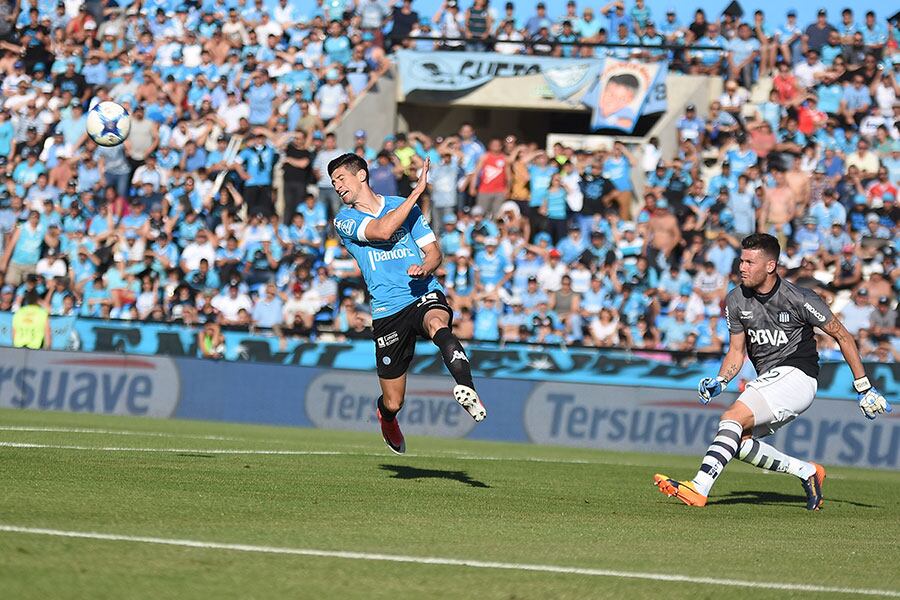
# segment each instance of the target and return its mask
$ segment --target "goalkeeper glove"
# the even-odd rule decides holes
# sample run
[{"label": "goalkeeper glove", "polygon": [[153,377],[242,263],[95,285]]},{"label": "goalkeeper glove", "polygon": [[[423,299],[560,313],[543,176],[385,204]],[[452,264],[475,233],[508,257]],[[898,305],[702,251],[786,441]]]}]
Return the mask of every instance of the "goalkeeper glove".
[{"label": "goalkeeper glove", "polygon": [[867,377],[865,376],[855,380],[853,384],[858,394],[858,400],[860,409],[864,416],[869,419],[875,419],[877,415],[892,412],[892,407],[880,393],[870,383]]},{"label": "goalkeeper glove", "polygon": [[708,404],[712,398],[722,393],[727,386],[728,380],[720,376],[713,378],[705,378],[700,381],[698,387],[698,393],[699,401],[703,404]]}]

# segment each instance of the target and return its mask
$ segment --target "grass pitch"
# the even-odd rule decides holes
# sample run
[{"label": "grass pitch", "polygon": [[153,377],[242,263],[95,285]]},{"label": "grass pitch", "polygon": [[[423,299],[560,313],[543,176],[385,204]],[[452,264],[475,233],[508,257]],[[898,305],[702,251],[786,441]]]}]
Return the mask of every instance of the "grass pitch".
[{"label": "grass pitch", "polygon": [[[0,531],[0,597],[5,599],[242,598],[412,598],[547,599],[582,598],[863,597],[853,590],[900,596],[900,473],[829,467],[824,511],[807,513],[800,485],[794,477],[765,473],[735,461],[720,479],[706,509],[691,509],[659,494],[650,482],[655,471],[686,478],[694,473],[699,458],[631,454],[482,442],[408,438],[408,456],[391,455],[375,430],[365,434],[210,423],[88,416],[0,410],[0,525],[232,544],[510,563],[510,568],[479,568],[456,565],[377,561],[364,554],[356,557],[308,556],[154,544],[139,541],[85,539]],[[661,575],[767,582],[786,587],[749,588],[710,583],[659,580]],[[523,570],[518,564],[610,570],[605,576]],[[803,591],[802,585],[844,588],[840,591]],[[635,572],[650,574],[642,579],[624,576]]]}]

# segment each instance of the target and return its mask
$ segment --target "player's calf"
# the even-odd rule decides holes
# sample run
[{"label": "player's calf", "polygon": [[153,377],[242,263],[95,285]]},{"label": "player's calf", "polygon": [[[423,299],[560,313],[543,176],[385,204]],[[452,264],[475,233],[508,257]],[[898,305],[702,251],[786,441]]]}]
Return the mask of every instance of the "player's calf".
[{"label": "player's calf", "polygon": [[449,327],[443,327],[436,331],[432,337],[433,342],[441,352],[442,358],[451,375],[458,384],[474,389],[474,385],[469,360],[463,347],[458,338],[454,335]]}]

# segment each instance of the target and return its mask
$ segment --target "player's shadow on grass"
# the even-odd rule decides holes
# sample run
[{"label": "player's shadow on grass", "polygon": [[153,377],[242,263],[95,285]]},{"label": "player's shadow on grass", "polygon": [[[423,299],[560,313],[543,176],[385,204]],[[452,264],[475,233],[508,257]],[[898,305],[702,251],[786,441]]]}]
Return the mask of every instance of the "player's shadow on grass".
[{"label": "player's shadow on grass", "polygon": [[[721,505],[740,504],[772,505],[789,506],[805,506],[806,496],[797,494],[786,494],[768,491],[731,491],[727,497],[714,499],[713,503]],[[826,510],[829,503],[840,503],[865,508],[881,508],[881,506],[831,498],[826,495],[824,507]]]},{"label": "player's shadow on grass", "polygon": [[380,468],[386,471],[393,472],[392,478],[406,480],[425,479],[430,478],[445,479],[459,482],[477,488],[490,488],[490,486],[483,482],[472,478],[464,471],[454,471],[430,469],[422,469],[405,465],[394,465],[382,464]]}]

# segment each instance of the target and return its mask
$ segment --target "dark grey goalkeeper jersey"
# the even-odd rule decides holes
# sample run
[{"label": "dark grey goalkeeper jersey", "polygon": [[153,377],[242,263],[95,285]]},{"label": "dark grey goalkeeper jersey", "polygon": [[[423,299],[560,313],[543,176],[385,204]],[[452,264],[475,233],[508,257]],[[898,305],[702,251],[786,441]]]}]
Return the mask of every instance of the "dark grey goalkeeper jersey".
[{"label": "dark grey goalkeeper jersey", "polygon": [[779,278],[774,288],[769,294],[759,295],[741,286],[734,289],[727,295],[725,314],[730,333],[745,333],[748,355],[758,374],[780,366],[796,367],[811,377],[817,377],[819,370],[813,327],[822,327],[834,318],[827,304],[812,291]]}]

